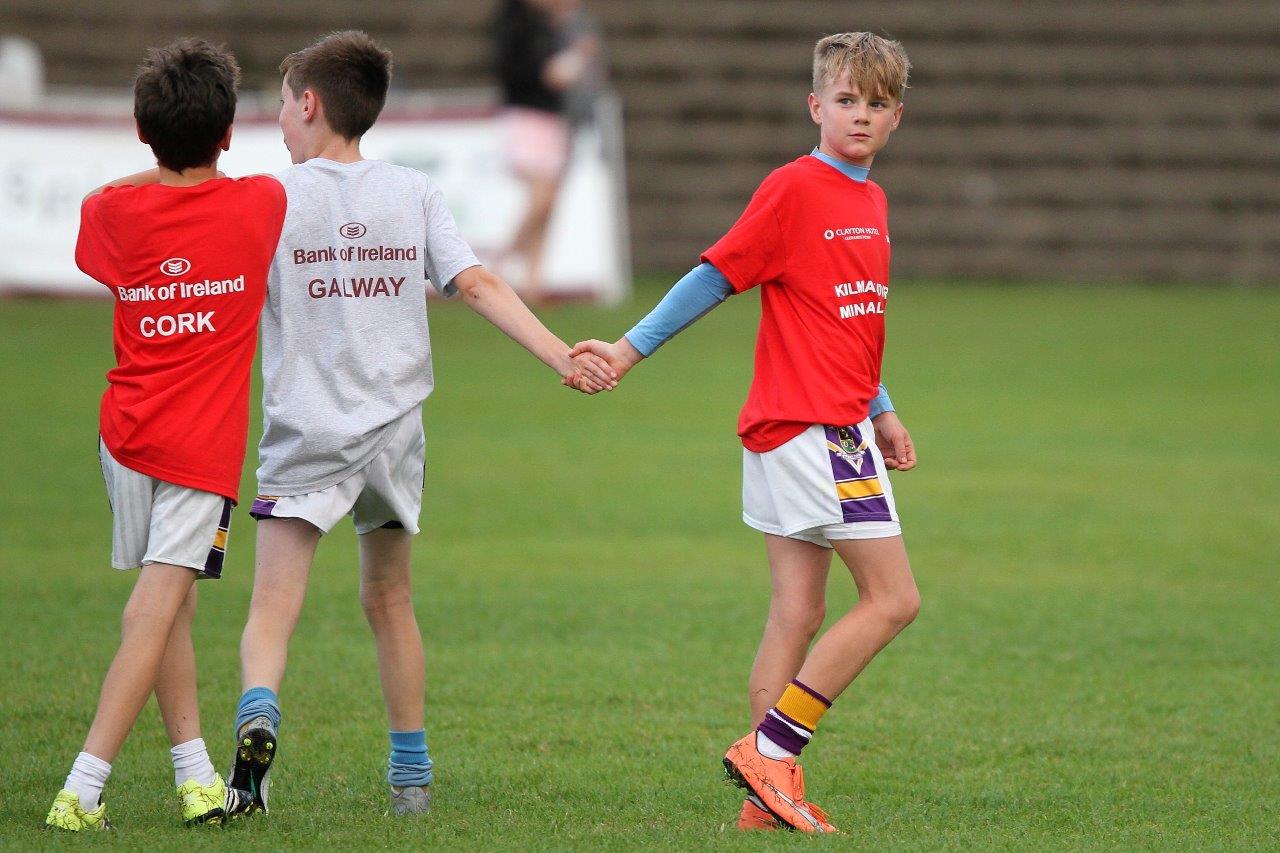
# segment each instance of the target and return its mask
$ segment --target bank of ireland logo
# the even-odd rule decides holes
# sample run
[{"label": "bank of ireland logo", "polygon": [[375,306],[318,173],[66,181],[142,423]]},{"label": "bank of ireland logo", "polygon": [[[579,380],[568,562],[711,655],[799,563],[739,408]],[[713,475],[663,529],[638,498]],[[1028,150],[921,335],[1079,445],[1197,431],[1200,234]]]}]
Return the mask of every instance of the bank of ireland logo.
[{"label": "bank of ireland logo", "polygon": [[357,239],[364,236],[367,232],[367,228],[364,224],[357,222],[350,222],[343,225],[338,229],[341,236],[348,239]]},{"label": "bank of ireland logo", "polygon": [[830,240],[834,239],[835,235],[834,230],[828,229],[823,234],[825,240]]},{"label": "bank of ireland logo", "polygon": [[191,265],[190,261],[184,258],[175,257],[166,260],[160,264],[159,268],[162,274],[169,276],[176,277],[184,275],[191,269]]}]

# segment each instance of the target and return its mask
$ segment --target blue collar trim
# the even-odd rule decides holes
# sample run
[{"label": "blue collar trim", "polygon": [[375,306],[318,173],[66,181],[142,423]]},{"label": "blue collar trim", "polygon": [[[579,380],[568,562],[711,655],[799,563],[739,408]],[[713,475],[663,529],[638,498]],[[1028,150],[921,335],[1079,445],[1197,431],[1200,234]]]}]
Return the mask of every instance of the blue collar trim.
[{"label": "blue collar trim", "polygon": [[868,179],[870,169],[845,162],[821,152],[816,147],[811,153],[811,155],[839,171],[856,182],[865,183]]}]

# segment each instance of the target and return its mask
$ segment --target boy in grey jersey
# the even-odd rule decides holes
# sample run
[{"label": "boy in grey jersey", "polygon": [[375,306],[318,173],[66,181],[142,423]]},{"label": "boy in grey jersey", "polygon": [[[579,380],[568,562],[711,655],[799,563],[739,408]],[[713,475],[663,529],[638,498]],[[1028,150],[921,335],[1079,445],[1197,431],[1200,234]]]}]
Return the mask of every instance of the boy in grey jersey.
[{"label": "boy in grey jersey", "polygon": [[396,814],[426,812],[433,770],[425,739],[423,649],[410,595],[410,545],[420,514],[424,450],[421,404],[434,387],[425,300],[427,280],[445,296],[461,293],[466,304],[559,373],[564,383],[588,394],[612,388],[616,377],[596,356],[570,358],[570,348],[542,325],[503,281],[484,269],[460,235],[437,186],[416,170],[362,158],[358,143],[384,105],[392,57],[362,32],[348,31],[329,36],[283,61],[280,124],[294,165],[279,176],[286,189],[289,211],[272,266],[263,318],[264,430],[260,448],[259,495],[250,511],[259,521],[253,598],[241,643],[242,687],[231,786],[249,793],[250,808],[266,811],[267,772],[278,749],[279,693],[290,638],[300,613],[311,563],[320,537],[349,513],[358,532],[362,604],[375,637],[391,742],[388,778]]}]

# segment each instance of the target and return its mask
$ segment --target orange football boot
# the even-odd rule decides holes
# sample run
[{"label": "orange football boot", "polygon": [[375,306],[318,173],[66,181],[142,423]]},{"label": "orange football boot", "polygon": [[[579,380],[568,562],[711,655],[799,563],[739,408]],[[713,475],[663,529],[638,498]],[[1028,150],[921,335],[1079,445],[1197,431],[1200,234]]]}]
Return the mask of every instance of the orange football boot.
[{"label": "orange football boot", "polygon": [[779,823],[771,814],[756,803],[752,798],[748,797],[744,802],[737,823],[737,829],[745,831],[752,831],[759,830],[772,831],[779,828]]},{"label": "orange football boot", "polygon": [[827,821],[825,812],[804,801],[803,771],[793,758],[771,759],[761,754],[756,747],[756,732],[752,731],[731,746],[724,757],[723,762],[728,778],[757,797],[768,812],[787,826],[803,832],[822,833],[838,831]]}]

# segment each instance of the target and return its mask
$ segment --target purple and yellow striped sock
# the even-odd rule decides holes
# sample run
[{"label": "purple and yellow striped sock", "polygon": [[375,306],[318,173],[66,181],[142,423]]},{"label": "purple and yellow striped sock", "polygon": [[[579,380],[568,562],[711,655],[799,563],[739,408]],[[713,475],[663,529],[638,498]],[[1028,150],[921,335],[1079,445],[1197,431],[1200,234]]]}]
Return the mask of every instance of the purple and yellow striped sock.
[{"label": "purple and yellow striped sock", "polygon": [[[767,757],[779,758],[799,755],[811,738],[820,719],[830,706],[832,702],[796,679],[789,683],[775,706],[768,711],[757,729],[758,735],[767,740],[765,745],[758,736],[758,747]],[[767,749],[771,746],[777,749]]]}]

